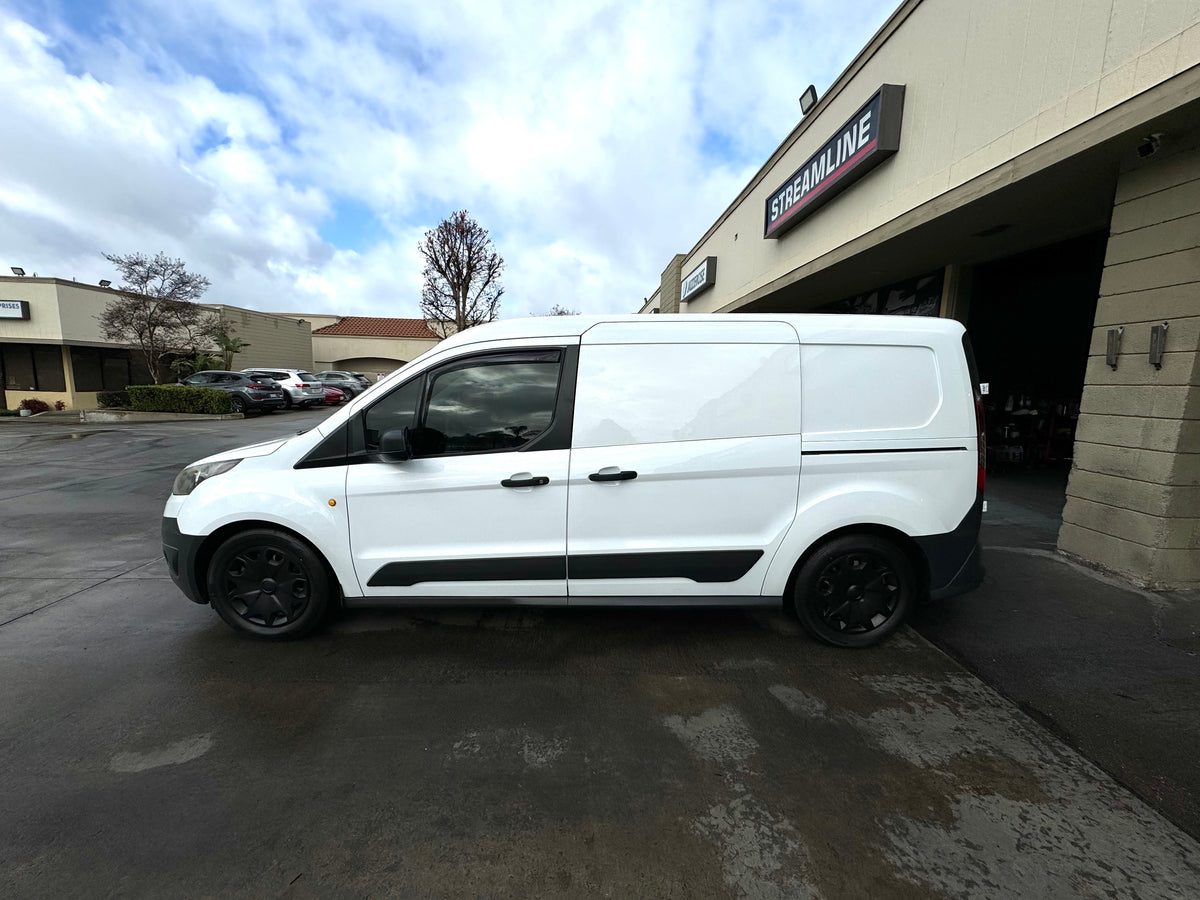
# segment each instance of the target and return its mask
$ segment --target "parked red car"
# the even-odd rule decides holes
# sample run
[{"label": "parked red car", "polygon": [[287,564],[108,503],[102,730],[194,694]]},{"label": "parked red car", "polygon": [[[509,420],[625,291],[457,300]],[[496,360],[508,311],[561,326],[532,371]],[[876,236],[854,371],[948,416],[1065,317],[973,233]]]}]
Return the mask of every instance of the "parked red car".
[{"label": "parked red car", "polygon": [[324,403],[331,405],[335,405],[343,402],[349,399],[346,393],[339,389],[328,385],[324,385]]}]

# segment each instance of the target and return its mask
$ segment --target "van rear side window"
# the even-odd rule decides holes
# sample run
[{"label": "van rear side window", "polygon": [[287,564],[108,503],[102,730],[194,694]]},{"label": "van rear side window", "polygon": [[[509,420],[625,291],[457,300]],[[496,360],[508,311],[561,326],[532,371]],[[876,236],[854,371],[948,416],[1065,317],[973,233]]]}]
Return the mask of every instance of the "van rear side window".
[{"label": "van rear side window", "polygon": [[611,345],[596,344],[581,347],[573,443],[576,448],[761,436],[800,433],[800,391],[799,350],[796,344],[707,344]]},{"label": "van rear side window", "polygon": [[918,346],[842,345],[807,344],[801,348],[804,436],[923,427],[931,421],[941,405],[942,393],[935,355],[931,348]]}]

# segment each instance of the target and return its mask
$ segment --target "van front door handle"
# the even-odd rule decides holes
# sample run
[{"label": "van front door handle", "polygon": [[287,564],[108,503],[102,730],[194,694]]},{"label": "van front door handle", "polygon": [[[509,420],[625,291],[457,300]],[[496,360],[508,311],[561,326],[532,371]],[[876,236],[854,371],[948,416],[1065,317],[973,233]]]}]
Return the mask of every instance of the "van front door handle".
[{"label": "van front door handle", "polygon": [[593,473],[588,476],[589,480],[595,482],[603,482],[624,481],[636,479],[638,472],[630,470],[623,470],[615,472],[601,472]]},{"label": "van front door handle", "polygon": [[511,488],[543,486],[550,483],[550,478],[543,476],[535,476],[527,478],[511,478],[505,479],[500,482],[502,486]]}]

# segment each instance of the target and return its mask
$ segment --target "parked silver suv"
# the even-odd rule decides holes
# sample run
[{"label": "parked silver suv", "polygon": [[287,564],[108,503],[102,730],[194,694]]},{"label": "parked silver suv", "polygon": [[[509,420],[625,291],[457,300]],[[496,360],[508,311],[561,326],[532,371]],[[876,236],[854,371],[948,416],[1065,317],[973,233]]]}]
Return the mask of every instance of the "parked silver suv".
[{"label": "parked silver suv", "polygon": [[255,367],[241,370],[245,373],[262,376],[275,380],[283,387],[286,408],[315,406],[325,404],[324,385],[311,373],[305,370],[286,368],[273,368]]}]

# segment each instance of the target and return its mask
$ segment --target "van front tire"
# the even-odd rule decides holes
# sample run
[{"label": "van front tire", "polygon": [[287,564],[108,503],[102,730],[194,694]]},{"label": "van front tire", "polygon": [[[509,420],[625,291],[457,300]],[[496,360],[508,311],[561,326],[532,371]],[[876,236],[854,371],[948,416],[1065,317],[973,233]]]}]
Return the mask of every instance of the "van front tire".
[{"label": "van front tire", "polygon": [[917,581],[913,566],[903,551],[890,541],[874,535],[843,535],[822,546],[807,559],[796,576],[793,603],[800,623],[813,638],[832,646],[863,649],[881,642],[902,624],[915,600]]},{"label": "van front tire", "polygon": [[331,585],[324,563],[309,545],[286,532],[258,527],[228,537],[214,552],[207,571],[207,592],[213,607],[225,622],[241,633],[268,640],[285,640],[303,637],[320,624],[329,604]]}]

